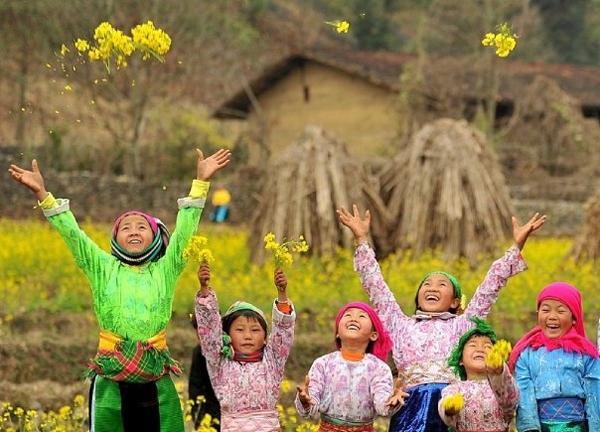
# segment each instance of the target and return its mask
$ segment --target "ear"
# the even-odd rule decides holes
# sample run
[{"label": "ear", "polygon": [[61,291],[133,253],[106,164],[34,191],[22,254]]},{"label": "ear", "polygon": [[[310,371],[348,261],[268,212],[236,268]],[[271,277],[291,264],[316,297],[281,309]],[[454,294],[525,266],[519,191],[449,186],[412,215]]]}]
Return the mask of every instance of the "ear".
[{"label": "ear", "polygon": [[377,332],[372,332],[369,338],[371,341],[375,341],[377,340],[379,336]]},{"label": "ear", "polygon": [[452,302],[450,306],[451,309],[457,309],[460,305],[460,299],[455,297]]}]

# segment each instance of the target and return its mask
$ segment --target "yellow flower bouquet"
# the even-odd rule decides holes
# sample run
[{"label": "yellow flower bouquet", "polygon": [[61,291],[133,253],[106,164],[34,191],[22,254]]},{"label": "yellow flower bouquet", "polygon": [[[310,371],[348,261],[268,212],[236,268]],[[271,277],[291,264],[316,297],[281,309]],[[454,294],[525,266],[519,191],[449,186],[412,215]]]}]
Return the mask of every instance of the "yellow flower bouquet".
[{"label": "yellow flower bouquet", "polygon": [[214,258],[211,250],[205,247],[209,241],[206,237],[199,235],[194,235],[190,240],[188,244],[183,251],[183,255],[184,259],[198,262],[200,264],[209,264],[213,262]]},{"label": "yellow flower bouquet", "polygon": [[276,242],[274,233],[270,232],[264,236],[265,248],[271,255],[273,263],[276,269],[291,265],[293,262],[293,258],[291,252],[305,253],[310,248],[301,234],[297,239],[290,240],[280,244]]}]

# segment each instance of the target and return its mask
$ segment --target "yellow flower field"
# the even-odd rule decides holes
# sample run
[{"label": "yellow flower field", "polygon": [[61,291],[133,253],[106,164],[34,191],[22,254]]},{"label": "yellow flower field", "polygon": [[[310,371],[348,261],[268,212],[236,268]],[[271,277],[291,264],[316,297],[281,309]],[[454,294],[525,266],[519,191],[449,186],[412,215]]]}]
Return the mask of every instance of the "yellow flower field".
[{"label": "yellow flower field", "polygon": [[[0,252],[0,320],[39,309],[54,311],[77,312],[91,309],[91,301],[88,284],[82,272],[77,268],[62,241],[49,224],[41,219],[37,220],[18,221],[7,219],[0,220],[0,235],[5,246]],[[493,309],[490,319],[499,336],[513,342],[535,323],[535,302],[538,292],[547,284],[559,280],[573,284],[583,293],[587,335],[595,341],[600,307],[600,274],[593,263],[576,264],[565,257],[572,246],[569,239],[538,238],[534,235],[527,244],[524,253],[529,269],[510,280]],[[345,303],[355,300],[368,300],[353,269],[353,250],[339,250],[336,255],[320,259],[304,255],[298,256],[293,265],[285,269],[289,281],[288,292],[299,313],[298,332],[323,329],[325,333],[329,332],[335,312]],[[250,263],[246,231],[221,226],[217,227],[201,222],[199,233],[208,239],[214,260],[211,264],[211,285],[217,291],[222,308],[239,299],[250,301],[265,310],[270,310],[270,305],[277,292],[273,284],[273,266],[258,267]],[[490,264],[510,246],[509,242],[499,246],[495,256],[481,256],[479,269],[471,270],[464,261],[446,262],[434,250],[414,261],[409,253],[390,256],[381,263],[383,274],[401,306],[408,314],[414,310],[414,298],[416,286],[424,274],[432,270],[441,269],[451,272],[460,280],[468,300],[486,273]],[[174,312],[182,314],[189,313],[197,289],[196,264],[190,263],[179,280],[174,303]],[[108,251],[110,225],[98,226],[82,221],[83,230]]]}]

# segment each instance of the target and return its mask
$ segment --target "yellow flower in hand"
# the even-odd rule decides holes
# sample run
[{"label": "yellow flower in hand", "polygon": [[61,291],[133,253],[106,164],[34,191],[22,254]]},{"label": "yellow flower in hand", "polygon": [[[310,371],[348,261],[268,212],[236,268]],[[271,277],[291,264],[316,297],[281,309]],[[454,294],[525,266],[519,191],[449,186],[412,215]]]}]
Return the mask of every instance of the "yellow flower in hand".
[{"label": "yellow flower in hand", "polygon": [[271,231],[264,236],[265,248],[272,255],[273,263],[276,268],[280,268],[291,265],[293,262],[293,258],[291,252],[305,253],[310,248],[301,234],[296,240],[291,240],[280,244],[275,241],[275,236]]},{"label": "yellow flower in hand", "polygon": [[485,362],[488,367],[492,369],[497,369],[501,368],[508,358],[512,350],[511,344],[505,340],[499,340],[492,348],[488,353],[485,358]]},{"label": "yellow flower in hand", "polygon": [[453,415],[457,413],[464,408],[464,399],[460,392],[452,395],[445,397],[442,402],[442,408],[449,414]]}]

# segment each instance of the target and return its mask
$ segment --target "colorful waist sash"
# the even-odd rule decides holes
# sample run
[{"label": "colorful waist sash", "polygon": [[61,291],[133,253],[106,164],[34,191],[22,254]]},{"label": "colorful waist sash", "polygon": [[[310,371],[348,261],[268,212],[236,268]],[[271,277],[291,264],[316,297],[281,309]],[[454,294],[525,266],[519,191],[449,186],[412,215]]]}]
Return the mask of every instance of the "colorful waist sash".
[{"label": "colorful waist sash", "polygon": [[87,377],[98,375],[111,380],[138,383],[142,383],[154,381],[171,372],[179,376],[181,371],[177,362],[171,357],[166,344],[166,334],[164,330],[146,341],[135,341],[123,338],[118,335],[102,329],[99,336],[99,346],[96,356],[88,364]]},{"label": "colorful waist sash", "polygon": [[321,413],[321,421],[319,429],[319,432],[344,432],[348,431],[355,432],[370,432],[374,431],[373,422],[362,422],[348,421],[331,417]]},{"label": "colorful waist sash", "polygon": [[584,401],[579,398],[551,398],[553,399],[538,400],[538,411],[539,417],[541,422],[556,421],[582,421],[586,420],[586,416],[584,406]]}]

